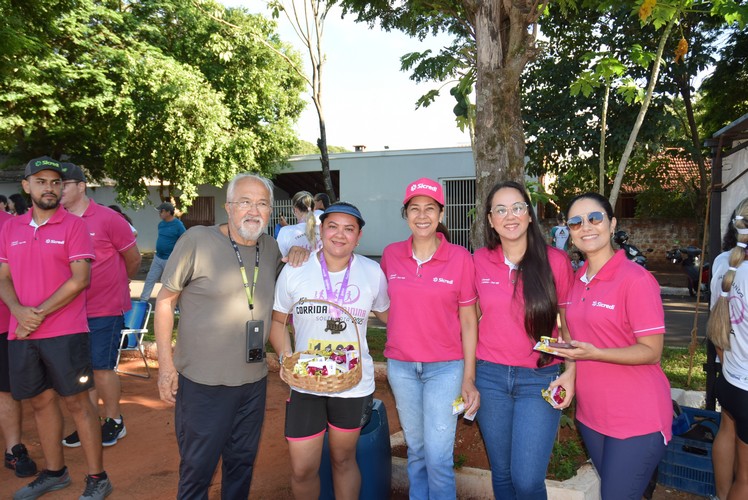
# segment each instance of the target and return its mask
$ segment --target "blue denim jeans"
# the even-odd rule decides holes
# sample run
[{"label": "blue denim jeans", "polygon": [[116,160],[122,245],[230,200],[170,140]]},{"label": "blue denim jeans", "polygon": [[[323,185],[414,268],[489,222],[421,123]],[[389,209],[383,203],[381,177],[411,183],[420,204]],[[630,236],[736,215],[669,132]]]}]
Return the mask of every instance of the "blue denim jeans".
[{"label": "blue denim jeans", "polygon": [[545,477],[560,419],[561,411],[553,408],[541,395],[541,390],[546,389],[559,373],[559,365],[535,369],[509,366],[478,360],[476,367],[476,386],[481,396],[481,404],[477,417],[491,466],[493,491],[495,498],[504,500],[519,499],[523,500],[546,499]]},{"label": "blue denim jeans", "polygon": [[149,271],[144,282],[144,286],[140,298],[141,301],[147,301],[150,299],[152,291],[157,281],[159,281],[163,273],[167,260],[158,257],[154,255]]},{"label": "blue denim jeans", "polygon": [[454,472],[454,444],[457,416],[452,414],[452,403],[461,393],[464,364],[462,360],[443,362],[404,362],[389,359],[388,364],[388,379],[395,398],[399,418],[408,448],[409,500],[434,499],[456,499],[456,486]]}]

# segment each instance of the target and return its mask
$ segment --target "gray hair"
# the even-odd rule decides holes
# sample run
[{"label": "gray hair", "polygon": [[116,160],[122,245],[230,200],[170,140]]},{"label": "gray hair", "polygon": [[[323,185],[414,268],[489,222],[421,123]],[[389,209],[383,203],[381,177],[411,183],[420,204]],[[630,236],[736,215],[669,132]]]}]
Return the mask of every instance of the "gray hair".
[{"label": "gray hair", "polygon": [[227,201],[233,201],[233,197],[236,184],[241,180],[246,178],[250,178],[262,183],[269,193],[271,207],[274,203],[274,187],[272,181],[260,175],[249,173],[238,173],[229,183],[227,189]]}]

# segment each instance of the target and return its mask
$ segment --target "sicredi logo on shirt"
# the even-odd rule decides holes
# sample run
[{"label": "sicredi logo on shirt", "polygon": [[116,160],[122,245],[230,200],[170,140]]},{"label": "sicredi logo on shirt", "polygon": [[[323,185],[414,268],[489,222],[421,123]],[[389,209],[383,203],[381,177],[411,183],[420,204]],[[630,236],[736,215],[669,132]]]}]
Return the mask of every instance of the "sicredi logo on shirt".
[{"label": "sicredi logo on shirt", "polygon": [[49,244],[53,244],[64,245],[65,243],[65,241],[63,240],[59,240],[47,239],[46,238],[45,243]]},{"label": "sicredi logo on shirt", "polygon": [[431,191],[436,193],[437,191],[437,187],[435,186],[430,185],[422,183],[418,183],[418,184],[411,186],[411,191],[414,191],[418,189],[427,189]]},{"label": "sicredi logo on shirt", "polygon": [[432,282],[439,283],[453,284],[453,280],[448,280],[444,278],[436,277],[434,277]]},{"label": "sicredi logo on shirt", "polygon": [[593,307],[600,307],[605,308],[610,310],[614,310],[615,309],[615,305],[606,304],[602,302],[598,301],[593,301],[592,304]]}]

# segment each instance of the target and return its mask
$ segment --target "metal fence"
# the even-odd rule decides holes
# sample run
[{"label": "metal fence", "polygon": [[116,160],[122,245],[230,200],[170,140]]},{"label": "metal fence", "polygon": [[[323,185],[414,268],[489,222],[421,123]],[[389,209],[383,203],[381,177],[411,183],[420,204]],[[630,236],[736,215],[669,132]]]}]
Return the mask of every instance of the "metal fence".
[{"label": "metal fence", "polygon": [[456,179],[444,179],[443,184],[446,202],[444,224],[449,230],[451,242],[455,244],[460,245],[472,251],[473,249],[470,243],[470,231],[472,223],[474,219],[475,191],[476,184],[474,178],[460,178]]},{"label": "metal fence", "polygon": [[268,235],[275,236],[274,229],[279,222],[282,215],[289,224],[296,223],[293,212],[292,203],[291,199],[280,199],[282,200],[275,199],[274,201],[273,212],[267,229]]}]

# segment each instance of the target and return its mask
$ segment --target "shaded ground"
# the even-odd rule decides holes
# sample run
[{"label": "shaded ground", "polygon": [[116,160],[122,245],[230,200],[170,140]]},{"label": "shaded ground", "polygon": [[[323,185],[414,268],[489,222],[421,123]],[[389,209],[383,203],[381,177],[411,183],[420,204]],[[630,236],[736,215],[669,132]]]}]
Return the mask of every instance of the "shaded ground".
[{"label": "shaded ground", "polygon": [[[128,434],[114,446],[104,449],[104,465],[115,487],[110,499],[159,499],[176,498],[179,460],[173,425],[174,411],[158,399],[155,370],[148,380],[122,376],[122,407]],[[289,460],[287,446],[283,436],[284,422],[284,404],[289,389],[279,378],[277,372],[269,374],[266,415],[250,498],[267,499],[290,499]],[[69,488],[44,495],[44,499],[77,499],[84,487],[85,464],[81,448],[65,448],[65,457],[73,482]],[[37,464],[43,467],[43,459],[30,406],[24,403],[24,441]],[[12,492],[28,483],[30,479],[19,479],[9,470],[0,467],[0,498],[9,498]],[[387,384],[377,382],[380,388],[374,396],[383,400],[387,410],[390,429],[400,430],[394,403]],[[220,498],[220,475],[215,475],[209,498]],[[72,420],[66,413],[65,434],[73,430]],[[139,369],[136,361],[127,361],[123,369]]]}]

